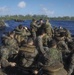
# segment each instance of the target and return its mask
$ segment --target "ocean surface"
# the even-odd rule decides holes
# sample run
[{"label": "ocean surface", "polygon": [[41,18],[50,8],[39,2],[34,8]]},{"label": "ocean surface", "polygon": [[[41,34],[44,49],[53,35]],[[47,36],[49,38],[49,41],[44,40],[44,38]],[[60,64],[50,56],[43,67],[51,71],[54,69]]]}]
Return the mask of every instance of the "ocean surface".
[{"label": "ocean surface", "polygon": [[[31,20],[26,20],[22,22],[16,22],[13,20],[9,20],[5,21],[5,23],[6,27],[2,30],[0,30],[0,46],[1,44],[1,38],[4,32],[5,33],[9,31],[11,31],[15,28],[20,24],[24,25],[25,26],[30,27]],[[50,22],[53,28],[54,26],[57,27],[61,26],[68,29],[69,31],[70,29],[71,34],[74,35],[74,21],[55,21],[51,20]]]}]

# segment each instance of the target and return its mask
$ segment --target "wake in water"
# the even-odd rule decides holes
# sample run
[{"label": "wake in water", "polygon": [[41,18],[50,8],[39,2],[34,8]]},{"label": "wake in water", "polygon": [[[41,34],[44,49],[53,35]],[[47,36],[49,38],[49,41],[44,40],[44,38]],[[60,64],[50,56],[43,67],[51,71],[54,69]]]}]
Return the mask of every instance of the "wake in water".
[{"label": "wake in water", "polygon": [[8,23],[5,23],[6,28],[7,27],[10,27]]}]

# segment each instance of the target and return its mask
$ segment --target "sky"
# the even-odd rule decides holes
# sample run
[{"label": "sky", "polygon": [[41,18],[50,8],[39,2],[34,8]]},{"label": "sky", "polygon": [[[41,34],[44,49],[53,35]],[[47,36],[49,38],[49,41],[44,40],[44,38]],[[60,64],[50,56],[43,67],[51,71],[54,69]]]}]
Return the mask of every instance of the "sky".
[{"label": "sky", "polygon": [[9,15],[28,15],[26,14],[35,15],[33,14],[40,15],[46,15],[50,17],[59,17],[60,16],[61,17],[66,16],[70,16],[70,17],[74,16],[74,0],[0,0],[0,16]]}]

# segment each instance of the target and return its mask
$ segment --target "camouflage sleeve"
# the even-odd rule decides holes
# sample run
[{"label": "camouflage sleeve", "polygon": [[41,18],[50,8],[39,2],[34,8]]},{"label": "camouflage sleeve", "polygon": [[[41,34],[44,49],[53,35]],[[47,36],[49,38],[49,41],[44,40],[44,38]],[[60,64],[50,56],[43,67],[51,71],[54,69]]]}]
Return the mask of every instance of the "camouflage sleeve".
[{"label": "camouflage sleeve", "polygon": [[21,35],[22,34],[21,30],[20,32],[15,32],[16,34]]},{"label": "camouflage sleeve", "polygon": [[7,59],[8,59],[8,57],[9,51],[5,49],[4,51],[2,48],[3,52],[2,50],[1,61],[1,66],[5,67],[9,66],[9,63]]},{"label": "camouflage sleeve", "polygon": [[45,53],[43,46],[42,39],[38,37],[38,45],[39,49],[42,54],[46,54]]},{"label": "camouflage sleeve", "polygon": [[62,64],[63,62],[62,54],[61,50],[57,50],[59,51],[59,59]]},{"label": "camouflage sleeve", "polygon": [[6,67],[10,65],[8,61],[9,60],[7,60],[3,58],[1,60],[1,65],[2,67]]},{"label": "camouflage sleeve", "polygon": [[27,36],[31,35],[30,31],[28,30],[27,29],[26,34]]},{"label": "camouflage sleeve", "polygon": [[38,28],[42,25],[38,25],[35,23],[33,23],[34,26]]},{"label": "camouflage sleeve", "polygon": [[19,35],[23,34],[22,33],[22,30],[21,30],[17,28],[16,30],[15,28],[15,33]]}]

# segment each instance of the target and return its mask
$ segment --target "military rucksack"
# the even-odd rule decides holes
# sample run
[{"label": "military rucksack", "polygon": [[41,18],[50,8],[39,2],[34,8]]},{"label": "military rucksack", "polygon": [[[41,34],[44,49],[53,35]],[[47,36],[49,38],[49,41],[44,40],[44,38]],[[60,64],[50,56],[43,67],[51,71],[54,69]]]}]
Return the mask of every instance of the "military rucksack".
[{"label": "military rucksack", "polygon": [[34,47],[36,46],[28,46],[24,47],[21,47],[20,50],[25,52],[34,53],[36,48]]},{"label": "military rucksack", "polygon": [[59,63],[58,63],[48,66],[46,66],[43,68],[49,72],[49,75],[67,75],[67,73],[65,69],[64,68],[63,64]]}]

